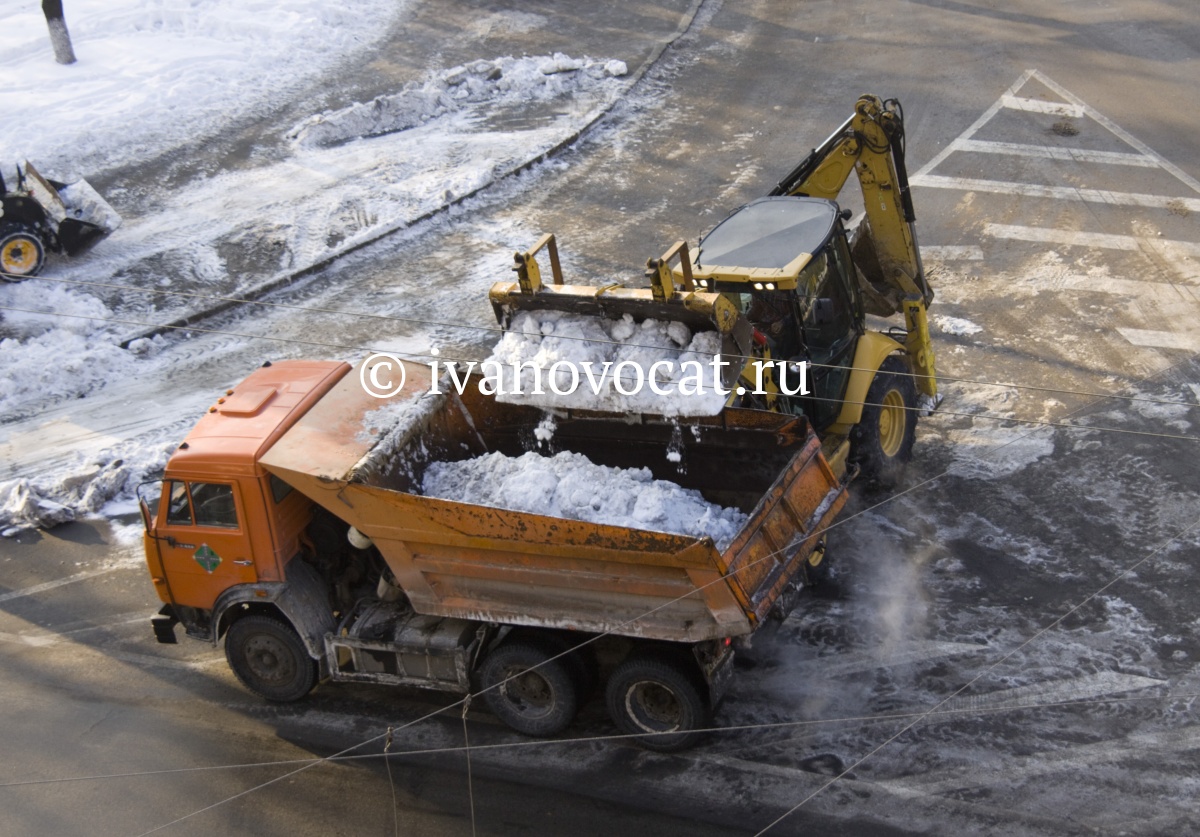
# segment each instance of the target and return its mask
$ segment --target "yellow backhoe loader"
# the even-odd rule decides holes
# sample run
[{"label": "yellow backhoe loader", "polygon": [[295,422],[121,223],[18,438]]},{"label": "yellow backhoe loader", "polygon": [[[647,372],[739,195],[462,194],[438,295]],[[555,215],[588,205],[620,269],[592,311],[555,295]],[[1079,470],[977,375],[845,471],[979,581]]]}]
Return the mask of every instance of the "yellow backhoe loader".
[{"label": "yellow backhoe loader", "polygon": [[[544,236],[533,249],[516,255],[518,282],[496,282],[490,294],[500,324],[507,329],[519,311],[557,310],[597,317],[679,321],[693,329],[721,333],[723,357],[738,360],[723,383],[730,391],[728,406],[765,409],[805,416],[821,439],[823,455],[839,475],[853,464],[867,480],[884,487],[898,483],[911,456],[917,415],[935,409],[939,401],[926,312],[933,296],[920,259],[905,163],[903,113],[898,101],[864,95],[858,99],[853,114],[767,195],[734,211],[701,239],[694,250],[681,241],[647,264],[648,287],[564,285],[554,236]],[[852,233],[846,229],[851,214],[835,201],[853,171],[858,177],[866,213]],[[884,331],[867,328],[867,315],[905,319]],[[543,284],[537,256],[544,249],[549,257],[554,283]]]}]

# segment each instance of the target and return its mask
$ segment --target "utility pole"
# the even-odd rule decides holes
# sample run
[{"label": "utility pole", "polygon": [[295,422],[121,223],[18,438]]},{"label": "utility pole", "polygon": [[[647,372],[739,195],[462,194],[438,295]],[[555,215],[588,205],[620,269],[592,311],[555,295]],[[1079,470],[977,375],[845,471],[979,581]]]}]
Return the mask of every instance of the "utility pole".
[{"label": "utility pole", "polygon": [[65,22],[62,0],[43,0],[42,8],[47,21],[50,38],[57,62],[66,65],[75,63],[76,59]]}]

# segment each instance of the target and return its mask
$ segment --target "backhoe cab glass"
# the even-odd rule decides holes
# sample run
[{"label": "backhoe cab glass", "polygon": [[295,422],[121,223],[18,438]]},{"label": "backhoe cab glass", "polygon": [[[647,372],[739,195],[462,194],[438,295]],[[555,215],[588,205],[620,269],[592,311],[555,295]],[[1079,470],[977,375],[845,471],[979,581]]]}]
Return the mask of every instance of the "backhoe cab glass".
[{"label": "backhoe cab glass", "polygon": [[776,197],[757,200],[736,211],[701,240],[696,271],[713,276],[716,290],[726,294],[769,343],[772,358],[810,362],[811,397],[788,399],[786,409],[807,415],[818,429],[828,426],[836,417],[848,380],[848,369],[859,334],[860,304],[852,279],[855,275],[840,221],[841,214],[835,202],[801,197]]},{"label": "backhoe cab glass", "polygon": [[695,267],[706,271],[724,268],[744,274],[754,269],[785,270],[800,257],[818,252],[830,237],[838,216],[838,205],[832,201],[793,197],[771,197],[753,201],[730,215],[701,240]]}]

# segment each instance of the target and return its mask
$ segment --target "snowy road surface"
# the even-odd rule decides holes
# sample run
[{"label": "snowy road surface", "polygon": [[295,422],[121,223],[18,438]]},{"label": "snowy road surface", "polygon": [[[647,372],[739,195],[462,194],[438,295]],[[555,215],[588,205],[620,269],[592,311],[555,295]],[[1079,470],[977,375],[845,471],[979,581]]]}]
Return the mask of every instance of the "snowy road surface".
[{"label": "snowy road surface", "polygon": [[[858,494],[830,538],[834,579],[745,655],[711,741],[684,756],[649,755],[615,740],[600,700],[589,703],[568,735],[598,740],[531,745],[472,710],[473,770],[548,791],[535,806],[507,805],[502,787],[475,788],[480,832],[535,829],[537,804],[562,812],[581,790],[614,806],[556,830],[612,834],[630,807],[698,820],[715,833],[875,833],[1154,834],[1194,832],[1200,650],[1197,431],[1198,144],[1186,101],[1200,60],[1200,37],[1183,2],[1139,0],[1112,9],[1018,2],[1003,10],[967,3],[709,3],[623,3],[603,14],[545,1],[517,11],[410,2],[362,31],[346,20],[328,54],[313,50],[312,28],[334,12],[296,1],[284,25],[243,28],[272,70],[216,123],[199,96],[196,122],[158,113],[127,148],[107,122],[85,139],[61,140],[99,108],[89,86],[47,101],[23,135],[9,122],[0,134],[0,166],[17,155],[85,168],[129,224],[85,260],[52,263],[45,279],[0,288],[5,375],[0,382],[0,504],[46,500],[117,516],[115,528],[78,524],[0,542],[0,645],[7,752],[29,753],[22,777],[53,778],[304,757],[338,751],[441,706],[437,694],[323,686],[300,707],[265,707],[237,688],[218,651],[196,643],[155,646],[145,621],[155,603],[119,498],[157,465],[214,395],[269,357],[358,357],[369,347],[483,359],[497,338],[485,291],[544,231],[557,233],[568,281],[638,280],[645,258],[714,224],[730,209],[763,193],[869,89],[905,103],[919,227],[937,297],[931,311],[946,397],[942,413],[920,424],[916,459],[897,498]],[[245,830],[257,793],[281,819],[253,822],[261,833],[298,824],[364,831],[390,828],[390,787],[401,788],[401,809],[435,815],[427,833],[471,833],[461,719],[432,719],[398,733],[396,747],[450,751],[401,761],[395,786],[381,764],[325,766],[190,819],[178,833]],[[257,773],[194,773],[93,783],[0,788],[17,833],[143,832],[281,774],[281,767]],[[574,150],[498,184],[451,212],[358,250],[292,287],[171,336],[121,349],[116,341],[197,301],[143,294],[150,287],[213,297],[245,288],[419,214],[547,147],[608,106],[612,114]],[[379,96],[400,127],[429,87],[451,90],[446,74],[515,56],[553,63],[555,54],[593,61],[594,70],[532,75],[525,97],[469,96],[401,131],[322,144],[288,136],[321,112],[340,125]],[[157,79],[221,57],[207,46],[242,14],[215,0],[188,14],[127,0],[138,38],[197,36],[175,69],[146,70]],[[67,70],[36,63],[40,29],[0,51],[0,71],[51,86]],[[66,10],[83,64],[105,38],[134,36],[82,2]],[[694,25],[633,89],[632,75],[693,14]],[[114,72],[115,91],[137,79],[115,55],[81,70]],[[218,133],[179,160],[170,144],[198,130]],[[36,4],[24,3],[3,22],[38,29]],[[271,87],[295,67],[293,45],[306,56],[296,84]],[[361,805],[337,798],[338,781],[363,788]],[[115,792],[130,801],[120,812],[98,802]],[[124,285],[137,290],[56,283],[51,278]],[[380,122],[355,122],[348,133],[377,134]],[[604,73],[610,59],[626,62],[628,76]],[[136,747],[120,744],[142,724]]]}]

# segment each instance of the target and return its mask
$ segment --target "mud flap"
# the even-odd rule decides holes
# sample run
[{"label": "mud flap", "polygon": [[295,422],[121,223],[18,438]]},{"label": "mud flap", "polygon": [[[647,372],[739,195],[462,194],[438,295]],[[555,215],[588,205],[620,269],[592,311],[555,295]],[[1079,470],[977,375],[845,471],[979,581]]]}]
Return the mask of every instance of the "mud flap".
[{"label": "mud flap", "polygon": [[179,620],[170,604],[164,604],[157,615],[151,618],[152,626],[157,642],[161,644],[178,644],[174,629]]}]

